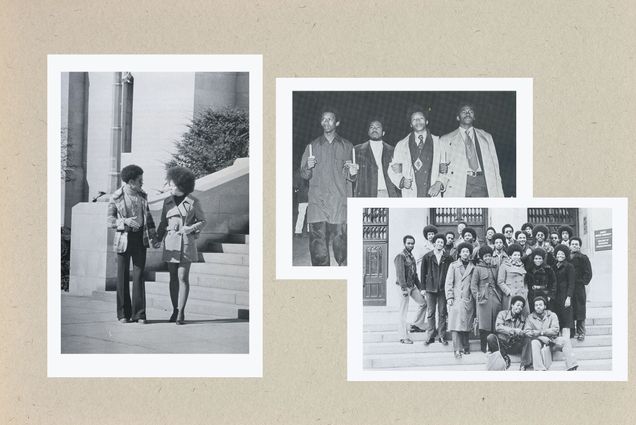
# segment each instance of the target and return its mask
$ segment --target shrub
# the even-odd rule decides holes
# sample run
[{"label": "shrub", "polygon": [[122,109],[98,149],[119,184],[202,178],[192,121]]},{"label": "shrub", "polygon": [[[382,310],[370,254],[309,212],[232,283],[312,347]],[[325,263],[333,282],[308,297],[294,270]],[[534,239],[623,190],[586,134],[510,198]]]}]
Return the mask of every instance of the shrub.
[{"label": "shrub", "polygon": [[230,166],[237,158],[248,157],[249,139],[249,121],[247,111],[228,108],[218,110],[210,109],[204,111],[194,118],[188,126],[188,130],[176,144],[176,152],[173,157],[166,165],[167,169],[177,165],[189,168],[198,178]]}]

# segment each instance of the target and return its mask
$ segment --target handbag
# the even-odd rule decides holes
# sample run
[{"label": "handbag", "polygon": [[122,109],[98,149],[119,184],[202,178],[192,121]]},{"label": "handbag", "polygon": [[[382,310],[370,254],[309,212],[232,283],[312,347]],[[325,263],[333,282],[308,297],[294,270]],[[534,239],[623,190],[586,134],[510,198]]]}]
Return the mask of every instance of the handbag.
[{"label": "handbag", "polygon": [[489,371],[504,371],[507,369],[508,365],[501,353],[498,337],[497,340],[498,350],[494,352],[488,353],[487,358],[486,369]]}]

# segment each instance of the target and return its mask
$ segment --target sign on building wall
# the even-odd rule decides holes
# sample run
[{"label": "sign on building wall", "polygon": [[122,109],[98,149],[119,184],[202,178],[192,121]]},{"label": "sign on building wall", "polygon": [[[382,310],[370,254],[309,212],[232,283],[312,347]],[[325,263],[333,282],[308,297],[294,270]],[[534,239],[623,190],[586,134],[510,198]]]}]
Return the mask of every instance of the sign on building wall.
[{"label": "sign on building wall", "polygon": [[595,247],[595,251],[599,251],[612,250],[612,229],[604,229],[600,230],[594,230]]}]

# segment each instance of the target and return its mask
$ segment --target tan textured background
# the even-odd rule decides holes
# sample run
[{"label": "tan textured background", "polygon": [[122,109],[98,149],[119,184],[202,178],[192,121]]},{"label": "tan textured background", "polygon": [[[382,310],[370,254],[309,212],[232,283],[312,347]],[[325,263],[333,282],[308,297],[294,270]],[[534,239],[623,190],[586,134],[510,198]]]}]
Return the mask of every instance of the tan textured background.
[{"label": "tan textured background", "polygon": [[[0,158],[2,237],[0,264],[3,299],[0,327],[0,423],[112,423],[317,424],[455,423],[527,421],[527,415],[554,423],[635,423],[636,389],[632,383],[352,383],[346,382],[346,283],[341,281],[275,282],[275,77],[534,77],[534,192],[536,196],[629,196],[634,203],[635,114],[636,14],[632,0],[611,2],[593,1],[408,1],[373,2],[315,1],[188,2],[98,1],[95,5],[58,1],[3,1],[0,22],[2,56],[0,68],[2,147]],[[48,53],[261,53],[264,57],[264,241],[264,379],[46,379],[46,371],[46,191],[46,57]],[[550,414],[529,413],[548,409]],[[632,353],[630,370],[636,359]],[[510,416],[513,409],[523,412]]]}]

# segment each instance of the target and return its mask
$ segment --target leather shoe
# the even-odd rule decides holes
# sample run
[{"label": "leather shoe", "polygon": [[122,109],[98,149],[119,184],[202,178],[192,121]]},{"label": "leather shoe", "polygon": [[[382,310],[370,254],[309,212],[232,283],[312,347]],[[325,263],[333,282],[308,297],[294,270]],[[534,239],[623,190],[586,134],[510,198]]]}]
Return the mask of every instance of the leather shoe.
[{"label": "leather shoe", "polygon": [[177,325],[183,325],[185,322],[185,316],[183,311],[179,311],[179,314],[177,315],[176,322]]},{"label": "leather shoe", "polygon": [[464,354],[469,355],[471,353],[470,350],[471,349],[465,349],[463,352]]},{"label": "leather shoe", "polygon": [[400,339],[400,343],[405,344],[413,344],[413,341],[412,340],[407,338],[408,339]]},{"label": "leather shoe", "polygon": [[129,319],[125,318],[120,318],[119,321],[121,323],[129,323],[130,321]]},{"label": "leather shoe", "polygon": [[426,346],[427,346],[431,344],[432,343],[434,343],[434,338],[430,338],[428,339],[424,342],[425,347]]},{"label": "leather shoe", "polygon": [[444,345],[448,345],[448,341],[444,338],[439,338],[439,342]]},{"label": "leather shoe", "polygon": [[145,319],[138,319],[137,322],[139,324],[146,324],[147,322],[147,320]]},{"label": "leather shoe", "polygon": [[410,333],[420,333],[425,332],[424,330],[414,325],[411,325],[410,329]]}]

